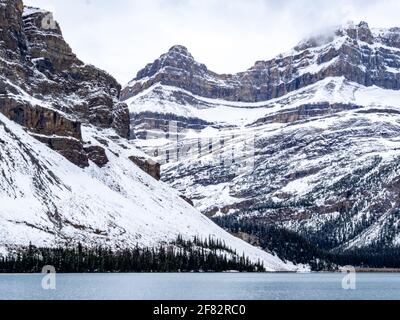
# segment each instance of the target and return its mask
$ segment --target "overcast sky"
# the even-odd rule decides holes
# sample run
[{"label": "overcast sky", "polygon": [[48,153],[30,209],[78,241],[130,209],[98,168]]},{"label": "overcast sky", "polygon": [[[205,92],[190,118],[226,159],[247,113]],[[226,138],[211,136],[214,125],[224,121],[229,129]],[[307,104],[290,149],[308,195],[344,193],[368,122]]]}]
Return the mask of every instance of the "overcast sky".
[{"label": "overcast sky", "polygon": [[317,0],[124,0],[25,0],[26,5],[38,6],[53,11],[56,19],[60,24],[66,39],[81,60],[95,65],[111,73],[121,84],[125,84],[134,77],[139,70],[176,44],[185,45],[198,61],[206,64],[210,70],[220,73],[232,73],[247,70],[258,60],[265,60],[290,49],[307,35],[352,20],[356,22],[363,20],[368,22],[371,27],[385,27],[400,26],[400,0],[337,0],[333,1]]}]

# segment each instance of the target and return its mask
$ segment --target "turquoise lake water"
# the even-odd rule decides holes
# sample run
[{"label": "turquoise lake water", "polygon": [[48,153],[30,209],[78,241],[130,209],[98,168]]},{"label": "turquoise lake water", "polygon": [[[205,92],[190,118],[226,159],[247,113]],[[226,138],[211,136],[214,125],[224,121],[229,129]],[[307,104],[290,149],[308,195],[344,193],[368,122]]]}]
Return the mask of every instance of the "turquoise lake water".
[{"label": "turquoise lake water", "polygon": [[325,300],[383,299],[400,300],[400,274],[394,273],[358,273],[355,278],[356,290],[343,290],[342,281],[345,275],[340,273],[321,273],[301,274],[279,273],[275,274],[225,273],[220,274],[194,273],[192,274],[55,274],[56,290],[43,290],[42,285],[43,275],[0,275],[0,300],[14,299],[23,300],[29,299],[38,300],[101,300],[105,299],[118,300],[259,300],[306,300],[310,299]]}]

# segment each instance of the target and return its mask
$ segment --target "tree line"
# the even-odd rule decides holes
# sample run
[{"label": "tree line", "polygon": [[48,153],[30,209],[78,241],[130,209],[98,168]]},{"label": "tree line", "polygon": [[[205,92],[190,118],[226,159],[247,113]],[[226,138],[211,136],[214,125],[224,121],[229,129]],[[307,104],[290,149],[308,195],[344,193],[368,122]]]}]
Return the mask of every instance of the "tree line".
[{"label": "tree line", "polygon": [[185,240],[179,236],[173,245],[161,245],[156,248],[152,247],[142,248],[138,247],[116,250],[99,246],[94,248],[85,247],[79,244],[75,247],[40,248],[30,245],[0,258],[0,273],[36,273],[41,272],[43,266],[49,265],[54,266],[57,272],[69,273],[110,272],[219,272],[231,270],[243,272],[261,272],[266,270],[262,263],[253,263],[246,257],[237,255],[221,241],[212,239],[204,240],[197,238],[193,240]]}]

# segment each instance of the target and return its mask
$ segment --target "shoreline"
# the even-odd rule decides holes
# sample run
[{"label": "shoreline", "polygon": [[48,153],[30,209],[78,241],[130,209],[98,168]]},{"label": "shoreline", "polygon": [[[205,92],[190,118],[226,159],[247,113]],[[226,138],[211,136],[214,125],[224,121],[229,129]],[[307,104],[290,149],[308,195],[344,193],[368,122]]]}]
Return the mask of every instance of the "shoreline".
[{"label": "shoreline", "polygon": [[[256,272],[241,272],[233,271],[211,272],[213,271],[205,272],[56,272],[53,274],[85,274],[89,275],[98,274],[152,274],[156,275],[163,274],[261,274],[324,274],[340,274],[345,272],[340,271],[309,271],[305,272],[293,271],[278,271]],[[355,268],[356,273],[400,273],[400,269],[392,268]],[[44,273],[32,272],[13,273],[13,272],[8,273],[4,272],[0,272],[0,276],[7,275],[44,275]]]},{"label": "shoreline", "polygon": [[363,273],[400,273],[400,268],[355,268],[356,272]]}]

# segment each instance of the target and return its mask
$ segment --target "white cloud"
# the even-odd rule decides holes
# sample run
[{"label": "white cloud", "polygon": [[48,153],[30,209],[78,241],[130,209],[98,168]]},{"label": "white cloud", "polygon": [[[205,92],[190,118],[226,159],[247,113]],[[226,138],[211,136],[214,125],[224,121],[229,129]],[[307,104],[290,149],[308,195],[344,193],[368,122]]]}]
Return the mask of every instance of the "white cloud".
[{"label": "white cloud", "polygon": [[350,1],[342,0],[329,1],[323,0],[197,0],[67,0],[25,0],[25,4],[42,7],[53,11],[62,28],[65,37],[77,55],[84,61],[95,65],[108,71],[124,84],[136,75],[137,71],[176,44],[185,45],[198,61],[206,64],[211,70],[221,73],[231,73],[245,70],[253,65],[256,60],[264,60],[288,50],[308,34],[352,20],[357,22],[361,20],[367,21],[371,27],[390,27],[398,25],[398,14],[400,7],[400,0],[354,0]]}]

